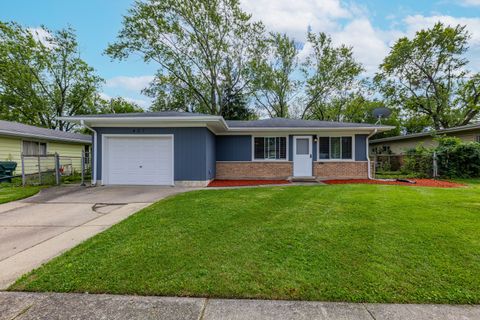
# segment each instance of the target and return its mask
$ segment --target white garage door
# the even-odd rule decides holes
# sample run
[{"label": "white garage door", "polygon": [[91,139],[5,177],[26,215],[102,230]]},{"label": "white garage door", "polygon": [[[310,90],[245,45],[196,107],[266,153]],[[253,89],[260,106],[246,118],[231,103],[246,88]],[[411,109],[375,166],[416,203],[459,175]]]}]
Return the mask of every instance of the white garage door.
[{"label": "white garage door", "polygon": [[111,136],[105,137],[104,144],[103,183],[111,185],[173,185],[173,136],[147,136],[117,137]]}]

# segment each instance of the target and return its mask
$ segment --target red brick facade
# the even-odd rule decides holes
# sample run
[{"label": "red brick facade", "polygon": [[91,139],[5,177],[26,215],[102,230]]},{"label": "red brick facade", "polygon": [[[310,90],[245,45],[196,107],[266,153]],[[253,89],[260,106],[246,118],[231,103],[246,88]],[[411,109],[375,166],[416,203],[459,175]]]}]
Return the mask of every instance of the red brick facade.
[{"label": "red brick facade", "polygon": [[368,178],[368,161],[353,161],[351,162],[314,162],[313,168],[314,174],[317,178],[322,179],[364,179]]},{"label": "red brick facade", "polygon": [[250,161],[242,162],[238,162],[234,161],[230,162],[222,162],[216,161],[216,179],[229,179],[233,180],[235,179],[239,180],[244,179],[286,179],[293,175],[293,162],[267,162],[269,161],[255,162]]},{"label": "red brick facade", "polygon": [[[293,175],[293,162],[269,162],[235,161],[228,162],[216,161],[216,179],[236,180],[247,179],[287,179]],[[368,171],[367,173],[368,163],[365,161],[358,161],[354,162],[313,162],[313,175],[320,179],[343,179],[352,178],[363,179],[368,178]]]}]

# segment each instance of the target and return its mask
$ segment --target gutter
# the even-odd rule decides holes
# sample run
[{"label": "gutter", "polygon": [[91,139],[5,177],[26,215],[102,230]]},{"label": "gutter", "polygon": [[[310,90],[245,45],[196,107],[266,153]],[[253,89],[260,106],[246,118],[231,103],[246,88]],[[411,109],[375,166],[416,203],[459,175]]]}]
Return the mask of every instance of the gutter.
[{"label": "gutter", "polygon": [[97,131],[90,127],[85,124],[84,120],[80,120],[80,124],[92,132],[93,132],[94,136],[94,140],[93,145],[94,143],[93,162],[92,179],[91,183],[94,187],[95,186],[97,181],[97,152],[98,148],[97,139]]},{"label": "gutter", "polygon": [[371,173],[371,161],[369,155],[369,139],[378,132],[378,129],[376,127],[373,132],[369,135],[367,136],[366,143],[366,154],[368,167],[367,172],[368,170],[368,178],[369,180],[373,180],[375,178],[372,178]]}]

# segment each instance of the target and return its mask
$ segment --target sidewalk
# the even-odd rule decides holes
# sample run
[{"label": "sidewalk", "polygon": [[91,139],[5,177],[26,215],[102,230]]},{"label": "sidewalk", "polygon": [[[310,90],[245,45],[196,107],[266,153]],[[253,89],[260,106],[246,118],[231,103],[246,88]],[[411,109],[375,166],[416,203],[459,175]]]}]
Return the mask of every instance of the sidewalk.
[{"label": "sidewalk", "polygon": [[195,298],[155,297],[81,294],[41,293],[0,292],[0,319],[16,320],[35,319],[137,319],[194,320],[221,320],[225,319],[238,320],[275,320],[293,319],[344,320],[382,320],[387,319],[397,320],[410,319],[441,320],[445,319],[452,320],[456,319],[469,320],[480,319],[480,306],[444,305],[429,305],[375,304],[323,302],[288,301],[254,300],[234,300]]}]

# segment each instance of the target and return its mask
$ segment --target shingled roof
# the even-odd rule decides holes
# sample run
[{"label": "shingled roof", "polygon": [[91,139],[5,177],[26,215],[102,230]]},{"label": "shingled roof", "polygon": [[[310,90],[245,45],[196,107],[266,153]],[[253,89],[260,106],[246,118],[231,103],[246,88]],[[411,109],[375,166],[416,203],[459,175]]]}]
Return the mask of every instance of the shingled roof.
[{"label": "shingled roof", "polygon": [[91,143],[92,139],[90,135],[86,135],[55,130],[38,127],[15,122],[0,120],[0,136],[9,136],[22,137],[33,138],[43,140],[49,140],[66,142],[83,143]]},{"label": "shingled roof", "polygon": [[372,127],[376,127],[380,128],[385,126],[362,123],[339,122],[329,121],[307,120],[298,119],[276,118],[272,118],[270,119],[255,120],[249,121],[244,121],[232,120],[226,121],[229,127],[234,128],[339,128]]}]

